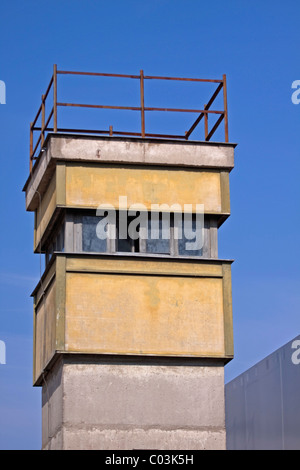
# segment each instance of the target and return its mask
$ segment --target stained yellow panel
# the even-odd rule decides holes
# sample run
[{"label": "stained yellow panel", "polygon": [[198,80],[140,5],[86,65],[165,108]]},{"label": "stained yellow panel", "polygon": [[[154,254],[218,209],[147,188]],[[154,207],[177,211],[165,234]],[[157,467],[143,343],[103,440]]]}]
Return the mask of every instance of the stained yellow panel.
[{"label": "stained yellow panel", "polygon": [[220,173],[216,171],[204,171],[173,169],[141,168],[130,168],[84,165],[66,164],[66,205],[69,206],[98,208],[99,204],[112,204],[115,208],[119,208],[119,196],[127,196],[127,206],[138,203],[144,204],[149,211],[152,204],[180,204],[183,209],[183,204],[204,204],[204,210],[208,213],[220,213],[222,207]]},{"label": "stained yellow panel", "polygon": [[158,276],[97,274],[85,273],[67,273],[66,282],[66,350],[99,353],[177,355],[222,357],[224,353],[223,292],[221,278],[163,277]]},{"label": "stained yellow panel", "polygon": [[66,263],[66,269],[70,271],[76,271],[105,273],[136,274],[153,274],[175,276],[186,275],[208,277],[223,277],[223,270],[221,264],[216,264],[200,262],[195,262],[191,263],[187,261],[181,262],[173,258],[171,262],[169,258],[156,260],[148,258],[145,263],[145,258],[132,257],[131,259],[124,259],[118,256],[111,258],[105,256],[101,258],[89,256],[82,256],[78,257],[68,257]]},{"label": "stained yellow panel", "polygon": [[36,249],[38,245],[40,240],[43,235],[52,216],[56,207],[56,180],[54,175],[45,193],[41,199],[38,206],[36,210],[36,223],[35,234],[34,249]]},{"label": "stained yellow panel", "polygon": [[35,376],[38,377],[45,366],[52,357],[55,350],[56,338],[56,329],[55,325],[56,319],[56,283],[54,279],[45,294],[45,295],[39,303],[36,309],[35,326]]}]

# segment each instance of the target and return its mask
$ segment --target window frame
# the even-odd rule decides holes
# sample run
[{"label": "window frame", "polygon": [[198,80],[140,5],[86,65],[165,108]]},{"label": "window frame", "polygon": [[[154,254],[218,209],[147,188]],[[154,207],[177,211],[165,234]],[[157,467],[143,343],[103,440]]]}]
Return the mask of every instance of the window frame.
[{"label": "window frame", "polygon": [[[119,211],[116,211],[116,226],[112,223],[108,223],[108,232],[112,234],[115,229],[116,239],[108,236],[106,240],[106,251],[102,252],[83,251],[82,246],[82,228],[83,222],[82,220],[84,216],[92,216],[97,217],[96,210],[84,209],[73,209],[66,210],[64,216],[57,225],[54,234],[47,242],[45,252],[45,257],[46,265],[49,263],[55,251],[62,251],[70,253],[117,254],[121,255],[132,254],[151,256],[162,256],[180,258],[214,259],[218,258],[218,220],[217,216],[204,214],[204,235],[202,255],[179,255],[178,239],[175,239],[175,218],[174,213],[170,213],[170,230],[169,253],[154,253],[147,251],[147,239],[138,236],[138,240],[133,240],[133,246],[138,246],[138,251],[133,250],[129,251],[118,251],[118,231]],[[127,215],[127,228],[134,217]],[[144,230],[148,230],[148,227],[140,226],[140,234]],[[57,240],[61,236],[61,250],[57,244]],[[148,225],[151,218],[151,212],[148,212]],[[158,214],[162,217],[162,211]]]}]

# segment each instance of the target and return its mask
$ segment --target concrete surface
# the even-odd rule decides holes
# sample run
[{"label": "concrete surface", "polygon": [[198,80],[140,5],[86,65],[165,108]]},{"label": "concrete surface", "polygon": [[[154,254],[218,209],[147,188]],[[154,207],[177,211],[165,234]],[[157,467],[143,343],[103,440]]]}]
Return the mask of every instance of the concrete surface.
[{"label": "concrete surface", "polygon": [[117,163],[128,164],[173,166],[201,168],[214,168],[219,170],[226,169],[230,171],[234,166],[234,149],[237,144],[208,142],[186,141],[182,142],[174,140],[171,141],[108,137],[49,134],[44,145],[44,150],[40,155],[39,160],[36,164],[31,175],[23,188],[26,194],[26,210],[32,211],[36,209],[39,203],[39,197],[36,191],[44,193],[54,172],[57,161]]},{"label": "concrete surface", "polygon": [[43,449],[113,449],[117,450],[138,449],[155,449],[159,450],[174,449],[190,450],[203,449],[225,449],[224,370],[222,362],[201,361],[193,359],[180,360],[146,358],[142,360],[134,357],[128,358],[124,357],[67,355],[61,356],[43,382]]}]

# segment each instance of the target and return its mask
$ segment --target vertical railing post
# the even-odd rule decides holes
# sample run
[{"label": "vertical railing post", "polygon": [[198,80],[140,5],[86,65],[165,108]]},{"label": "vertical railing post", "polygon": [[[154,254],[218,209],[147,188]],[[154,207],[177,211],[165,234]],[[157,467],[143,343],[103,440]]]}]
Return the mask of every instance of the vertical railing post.
[{"label": "vertical railing post", "polygon": [[[204,112],[204,121],[205,127],[204,125],[205,129],[205,141],[207,140],[208,134],[208,114],[207,112]],[[204,107],[204,111],[206,111],[207,107],[207,104],[205,104]]]},{"label": "vertical railing post", "polygon": [[43,147],[45,139],[45,129],[44,131],[45,125],[45,95],[42,95],[42,109],[41,126],[41,148]]},{"label": "vertical railing post", "polygon": [[30,174],[32,170],[32,165],[33,149],[33,131],[32,126],[33,128],[33,124],[31,121],[30,126]]},{"label": "vertical railing post", "polygon": [[227,91],[226,76],[224,73],[223,78],[223,88],[224,106],[224,116],[225,134],[225,142],[229,142],[228,129],[228,114],[227,95]]},{"label": "vertical railing post", "polygon": [[53,71],[53,114],[53,128],[54,132],[57,132],[57,66],[58,65],[54,64]]},{"label": "vertical railing post", "polygon": [[140,70],[140,87],[141,111],[141,134],[144,139],[145,136],[145,119],[144,100],[144,75],[143,70]]}]

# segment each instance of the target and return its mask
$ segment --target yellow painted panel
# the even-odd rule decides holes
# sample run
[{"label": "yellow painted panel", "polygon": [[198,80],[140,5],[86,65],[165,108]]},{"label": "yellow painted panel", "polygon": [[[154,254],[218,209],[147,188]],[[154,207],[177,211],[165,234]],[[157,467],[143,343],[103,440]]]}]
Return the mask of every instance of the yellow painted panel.
[{"label": "yellow painted panel", "polygon": [[183,210],[183,204],[204,204],[205,213],[220,213],[222,207],[220,173],[216,171],[206,171],[148,168],[130,168],[84,165],[66,164],[66,205],[69,206],[97,208],[100,204],[112,204],[117,210],[119,206],[119,196],[127,196],[127,208],[132,204],[143,203],[149,211],[152,204],[180,204]]},{"label": "yellow painted panel", "polygon": [[48,289],[48,285],[50,285],[53,280],[52,278],[55,276],[56,268],[56,263],[52,263],[52,264],[45,275],[43,276],[41,285],[40,282],[37,287],[38,287],[34,294],[35,298],[35,305],[38,305],[39,301],[41,300],[43,296],[43,292]]},{"label": "yellow painted panel", "polygon": [[136,275],[128,276],[120,275],[80,273],[67,273],[66,284],[66,350],[79,352],[133,354],[202,356],[207,357],[224,357],[224,334],[222,278],[165,277]]},{"label": "yellow painted panel", "polygon": [[55,350],[56,334],[55,322],[56,300],[56,282],[54,280],[49,287],[42,301],[38,305],[36,310],[35,329],[35,378],[38,377],[47,363],[51,358]]},{"label": "yellow painted panel", "polygon": [[223,267],[223,286],[224,308],[224,321],[225,343],[225,352],[226,356],[232,356],[233,358],[234,352],[233,329],[232,303],[232,298],[231,275],[231,267],[224,264]]},{"label": "yellow painted panel", "polygon": [[78,257],[68,257],[66,267],[67,271],[80,271],[105,273],[109,272],[114,273],[148,274],[181,275],[223,277],[222,263],[218,264],[198,262],[179,262],[175,260],[151,260],[149,257],[146,262],[144,258],[133,257],[130,259],[123,259],[117,256],[112,258],[97,258],[89,256],[87,257],[82,256]]},{"label": "yellow painted panel", "polygon": [[44,195],[41,199],[41,204],[39,204],[36,213],[36,221],[35,238],[34,249],[36,249],[42,236],[43,236],[45,230],[53,214],[56,207],[56,181],[55,174],[52,178],[50,183]]}]

